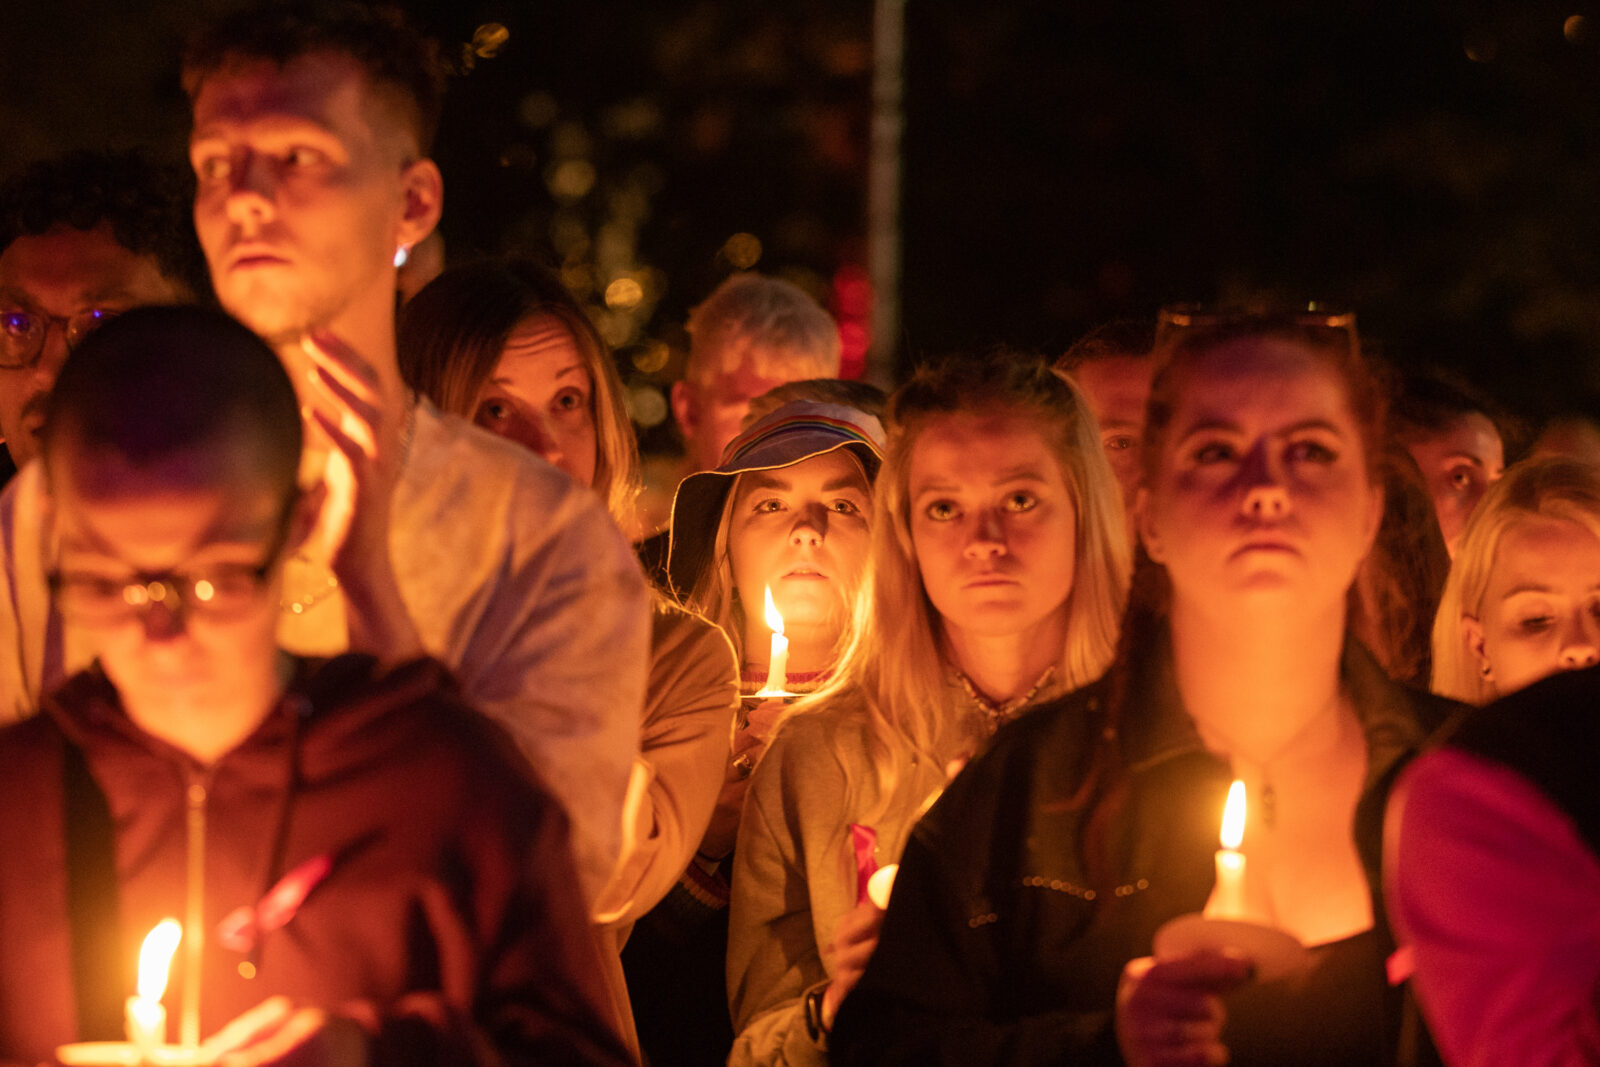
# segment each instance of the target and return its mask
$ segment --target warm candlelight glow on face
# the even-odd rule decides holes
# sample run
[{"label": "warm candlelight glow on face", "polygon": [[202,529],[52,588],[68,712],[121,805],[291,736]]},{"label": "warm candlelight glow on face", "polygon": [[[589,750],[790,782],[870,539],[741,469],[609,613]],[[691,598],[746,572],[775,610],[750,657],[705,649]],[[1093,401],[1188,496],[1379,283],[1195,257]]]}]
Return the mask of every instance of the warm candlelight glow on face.
[{"label": "warm candlelight glow on face", "polygon": [[784,631],[784,625],[782,616],[776,607],[770,585],[765,588],[765,600],[764,617],[767,627],[776,634],[782,635]]},{"label": "warm candlelight glow on face", "polygon": [[1246,813],[1245,785],[1241,780],[1234,780],[1229,790],[1222,822],[1220,840],[1224,849],[1235,850],[1240,847],[1243,837]]},{"label": "warm candlelight glow on face", "polygon": [[140,950],[137,987],[139,997],[152,1001],[159,1001],[165,993],[171,960],[182,936],[182,928],[176,919],[167,918],[157,924],[146,937]]}]

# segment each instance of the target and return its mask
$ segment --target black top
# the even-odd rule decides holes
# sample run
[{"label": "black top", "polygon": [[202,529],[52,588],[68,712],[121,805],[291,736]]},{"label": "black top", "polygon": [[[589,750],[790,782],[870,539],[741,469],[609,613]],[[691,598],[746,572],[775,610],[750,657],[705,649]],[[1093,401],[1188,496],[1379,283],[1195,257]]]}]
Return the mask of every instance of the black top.
[{"label": "black top", "polygon": [[[844,1003],[829,1045],[834,1064],[939,1063],[1120,1063],[1112,1027],[1116,985],[1127,960],[1150,954],[1153,932],[1168,919],[1203,909],[1213,887],[1217,821],[1232,774],[1226,762],[1205,749],[1177,691],[1168,640],[1164,634],[1147,656],[1128,666],[1122,723],[1113,732],[1108,717],[1111,676],[1037,709],[1006,727],[951,785],[909,840],[877,950],[860,983]],[[1374,931],[1323,951],[1306,985],[1261,988],[1260,1012],[1286,1024],[1297,1047],[1353,1026],[1379,1055],[1341,1062],[1388,1062],[1399,1044],[1402,999],[1386,985],[1382,962],[1392,947],[1381,900],[1379,869],[1383,809],[1392,780],[1423,740],[1458,705],[1390,683],[1363,649],[1351,644],[1341,670],[1367,739],[1368,773],[1352,830],[1373,897]],[[1112,745],[1122,784],[1110,790],[1085,785],[1097,745]],[[1232,1029],[1238,1064],[1267,1032],[1244,1034],[1242,1022]]]}]

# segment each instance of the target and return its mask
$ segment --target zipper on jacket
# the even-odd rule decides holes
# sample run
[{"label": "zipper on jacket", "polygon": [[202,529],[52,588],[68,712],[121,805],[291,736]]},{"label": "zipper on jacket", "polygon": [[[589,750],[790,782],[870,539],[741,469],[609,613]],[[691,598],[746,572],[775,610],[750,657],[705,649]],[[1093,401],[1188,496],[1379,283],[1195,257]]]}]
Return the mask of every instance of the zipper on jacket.
[{"label": "zipper on jacket", "polygon": [[184,932],[185,979],[180,1010],[180,1042],[191,1049],[200,1043],[200,998],[205,932],[204,906],[206,809],[211,774],[208,770],[192,777],[187,787],[187,872]]}]

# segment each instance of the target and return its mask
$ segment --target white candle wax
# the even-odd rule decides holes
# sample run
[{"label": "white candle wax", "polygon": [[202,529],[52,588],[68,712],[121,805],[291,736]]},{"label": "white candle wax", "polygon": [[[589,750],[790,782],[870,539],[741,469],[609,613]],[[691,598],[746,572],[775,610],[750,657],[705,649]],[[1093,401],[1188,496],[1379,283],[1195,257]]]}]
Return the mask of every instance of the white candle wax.
[{"label": "white candle wax", "polygon": [[154,1049],[165,1044],[167,1015],[161,1001],[166,989],[171,960],[181,937],[181,926],[175,919],[164,919],[152,929],[142,943],[139,960],[137,994],[127,999],[125,1006],[125,1026],[127,1039],[138,1051],[143,1061],[150,1062]]},{"label": "white candle wax", "polygon": [[783,620],[775,605],[769,585],[765,594],[765,621],[772,632],[767,680],[758,695],[769,696],[786,695],[787,676],[788,640],[783,631]]},{"label": "white candle wax", "polygon": [[1222,849],[1215,853],[1216,884],[1204,912],[1207,917],[1222,919],[1243,919],[1246,914],[1243,880],[1246,866],[1246,858],[1242,853],[1231,849]]},{"label": "white candle wax", "polygon": [[1243,782],[1236,780],[1230,788],[1222,825],[1221,838],[1222,848],[1215,853],[1216,884],[1203,913],[1210,918],[1239,920],[1248,917],[1245,895],[1246,856],[1238,849],[1242,843],[1245,817],[1245,794]]},{"label": "white candle wax", "polygon": [[880,868],[868,880],[868,897],[881,910],[887,909],[898,868],[898,864],[891,864]]},{"label": "white candle wax", "polygon": [[154,1049],[166,1043],[166,1011],[161,1003],[139,995],[128,997],[125,1006],[125,1022],[127,1039],[137,1050],[142,1061],[150,1062]]}]

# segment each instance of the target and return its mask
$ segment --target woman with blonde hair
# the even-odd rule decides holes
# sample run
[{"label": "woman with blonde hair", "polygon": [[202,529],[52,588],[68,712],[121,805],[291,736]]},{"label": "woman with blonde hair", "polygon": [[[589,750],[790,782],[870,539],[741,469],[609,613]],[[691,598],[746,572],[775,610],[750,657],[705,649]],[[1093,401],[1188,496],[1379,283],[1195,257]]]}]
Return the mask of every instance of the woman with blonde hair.
[{"label": "woman with blonde hair", "polygon": [[730,1003],[738,1035],[730,1063],[821,1063],[833,1018],[873,951],[881,909],[860,895],[859,880],[872,865],[895,863],[914,818],[955,767],[984,745],[997,728],[1037,703],[1096,679],[1112,658],[1128,572],[1128,550],[1117,487],[1082,396],[1040,359],[1000,353],[922,370],[890,399],[890,446],[875,496],[869,574],[855,633],[834,679],[785,718],[752,781],[735,854],[728,968]]},{"label": "woman with blonde hair", "polygon": [[1476,705],[1486,704],[1556,672],[1592,666],[1600,655],[1600,468],[1568,459],[1542,458],[1515,464],[1489,489],[1466,526],[1445,586],[1433,631],[1433,687],[1436,693]]}]

